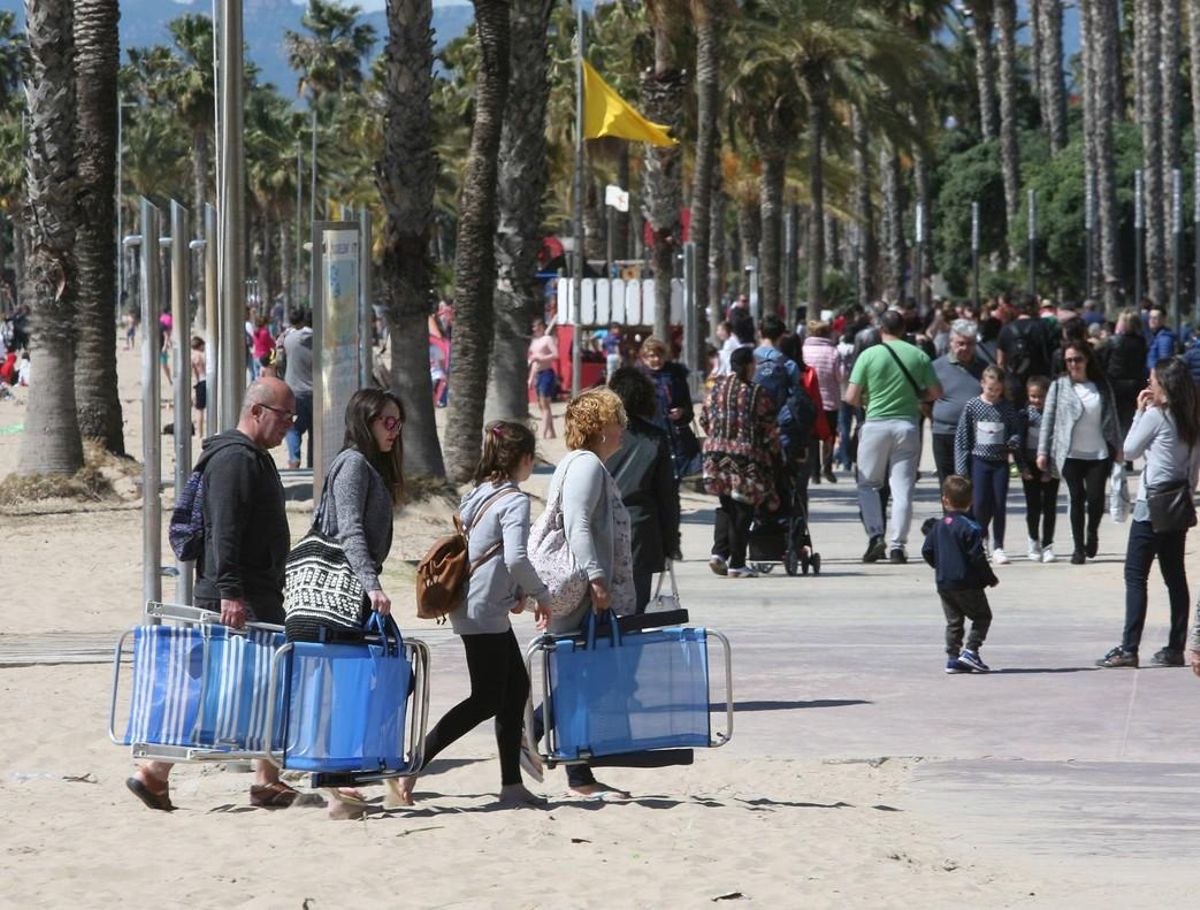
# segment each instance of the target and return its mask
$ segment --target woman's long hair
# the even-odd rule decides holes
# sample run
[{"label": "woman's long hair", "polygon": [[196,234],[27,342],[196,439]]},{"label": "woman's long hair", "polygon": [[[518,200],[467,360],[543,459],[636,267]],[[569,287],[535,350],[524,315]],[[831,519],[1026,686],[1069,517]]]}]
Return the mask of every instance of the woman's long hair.
[{"label": "woman's long hair", "polygon": [[1195,383],[1187,366],[1182,358],[1174,356],[1161,359],[1154,365],[1154,372],[1159,386],[1167,400],[1166,409],[1173,418],[1178,438],[1190,447],[1195,446],[1200,439],[1200,408]]},{"label": "woman's long hair", "polygon": [[1071,340],[1063,348],[1064,362],[1064,377],[1069,375],[1066,369],[1065,357],[1073,350],[1085,359],[1086,379],[1102,388],[1107,385],[1107,381],[1099,366],[1093,350],[1086,340]]},{"label": "woman's long hair", "polygon": [[362,454],[381,476],[390,493],[394,504],[399,504],[403,498],[405,487],[403,472],[403,433],[398,434],[390,452],[385,453],[380,451],[371,426],[382,414],[389,401],[397,406],[401,423],[405,422],[405,410],[398,396],[388,391],[375,388],[364,388],[355,392],[350,399],[345,414],[345,432],[343,449],[354,448]]}]

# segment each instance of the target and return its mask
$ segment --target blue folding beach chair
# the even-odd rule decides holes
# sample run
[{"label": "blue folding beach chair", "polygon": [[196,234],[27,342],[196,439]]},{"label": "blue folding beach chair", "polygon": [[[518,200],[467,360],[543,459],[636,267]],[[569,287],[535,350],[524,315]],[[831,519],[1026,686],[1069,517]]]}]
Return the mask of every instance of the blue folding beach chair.
[{"label": "blue folding beach chair", "polygon": [[[610,613],[598,622],[591,613],[584,631],[568,635],[545,635],[535,640],[526,653],[532,681],[534,656],[541,653],[544,727],[538,750],[547,766],[592,761],[597,764],[643,766],[691,763],[691,749],[718,747],[730,741],[733,725],[731,649],[725,636],[713,630],[675,625],[688,620],[686,611],[617,618]],[[724,654],[726,731],[712,732],[708,640],[720,641]],[[531,700],[525,729],[535,730]]]},{"label": "blue folding beach chair", "polygon": [[282,768],[313,772],[312,786],[339,786],[366,783],[416,772],[421,766],[429,703],[428,678],[429,655],[427,645],[415,639],[405,640],[392,619],[371,613],[363,640],[347,643],[288,642],[275,653],[270,678],[268,703],[287,714],[282,745],[272,749],[267,758]]},{"label": "blue folding beach chair", "polygon": [[[135,757],[171,761],[231,760],[266,757],[269,745],[282,743],[283,713],[268,704],[270,670],[275,652],[284,644],[282,627],[251,623],[242,631],[219,624],[218,614],[188,606],[152,603],[146,606],[146,622],[121,635],[115,650],[109,734],[113,742],[131,746]],[[125,644],[132,638],[132,691],[125,734],[119,737],[115,731]]]}]

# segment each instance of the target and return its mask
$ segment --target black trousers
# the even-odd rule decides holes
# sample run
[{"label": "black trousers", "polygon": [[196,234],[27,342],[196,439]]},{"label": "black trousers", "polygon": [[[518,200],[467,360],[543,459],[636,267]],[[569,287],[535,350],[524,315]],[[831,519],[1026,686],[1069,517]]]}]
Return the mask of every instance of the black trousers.
[{"label": "black trousers", "polygon": [[1051,546],[1054,540],[1057,512],[1057,502],[1060,485],[1059,479],[1053,478],[1047,482],[1038,479],[1022,481],[1025,496],[1027,532],[1029,538],[1039,542],[1043,548]]},{"label": "black trousers", "polygon": [[1148,577],[1152,563],[1157,555],[1161,576],[1168,590],[1170,609],[1170,627],[1167,648],[1176,651],[1184,651],[1188,623],[1189,593],[1184,557],[1187,530],[1159,533],[1154,532],[1151,521],[1130,521],[1130,529],[1124,571],[1126,598],[1126,612],[1122,646],[1127,651],[1138,652],[1146,618]]},{"label": "black trousers", "polygon": [[966,639],[966,650],[977,651],[985,640],[993,618],[984,589],[950,590],[938,590],[947,624],[945,633],[946,653],[953,658],[958,657],[963,647],[965,619],[971,620],[971,627]]},{"label": "black trousers", "polygon": [[931,438],[933,455],[938,476],[939,491],[946,478],[955,474],[954,434],[932,433]]},{"label": "black trousers", "polygon": [[1097,534],[1105,509],[1105,487],[1110,471],[1111,459],[1105,458],[1096,460],[1067,458],[1062,470],[1062,479],[1067,484],[1069,495],[1069,515],[1075,551],[1084,550],[1087,539]]},{"label": "black trousers", "polygon": [[495,732],[501,768],[502,786],[522,783],[519,761],[524,711],[529,691],[529,682],[523,658],[514,633],[510,629],[504,633],[466,634],[461,636],[466,655],[471,691],[467,698],[449,710],[426,736],[423,768],[427,766],[440,752],[485,720],[495,717]]},{"label": "black trousers", "polygon": [[720,506],[716,511],[713,554],[727,559],[730,568],[743,568],[745,563],[750,525],[753,519],[754,507],[749,504],[735,500],[728,496],[724,495],[719,497]]},{"label": "black trousers", "polygon": [[640,572],[634,571],[633,576],[635,595],[636,613],[641,614],[645,612],[652,593],[652,585],[655,573],[649,572]]}]

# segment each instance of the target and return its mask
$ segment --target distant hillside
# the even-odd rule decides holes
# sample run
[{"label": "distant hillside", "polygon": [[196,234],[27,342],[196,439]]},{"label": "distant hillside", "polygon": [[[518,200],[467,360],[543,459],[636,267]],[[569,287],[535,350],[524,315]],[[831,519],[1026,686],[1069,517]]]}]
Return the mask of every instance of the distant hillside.
[{"label": "distant hillside", "polygon": [[[274,83],[284,95],[295,94],[298,75],[288,67],[283,42],[285,30],[299,31],[304,7],[287,0],[245,0],[244,26],[249,58],[260,67],[262,81]],[[122,48],[171,43],[166,25],[171,19],[186,13],[211,15],[212,4],[207,0],[176,2],[172,0],[121,0],[120,36]],[[435,6],[433,13],[436,46],[440,48],[449,41],[462,35],[473,20],[473,7],[468,3]],[[363,19],[375,28],[378,38],[373,54],[378,54],[382,49],[387,30],[385,12],[377,11],[364,14]],[[0,9],[17,13],[20,29],[25,26],[22,0],[0,0]]]}]

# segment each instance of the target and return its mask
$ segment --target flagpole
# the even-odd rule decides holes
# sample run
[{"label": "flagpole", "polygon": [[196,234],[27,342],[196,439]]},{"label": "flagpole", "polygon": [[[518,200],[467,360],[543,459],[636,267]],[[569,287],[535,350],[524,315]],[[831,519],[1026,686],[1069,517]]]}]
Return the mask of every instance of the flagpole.
[{"label": "flagpole", "polygon": [[574,212],[575,254],[572,275],[572,324],[573,328],[572,345],[572,398],[578,396],[581,390],[582,346],[581,302],[584,255],[583,198],[583,187],[585,160],[584,147],[584,74],[583,70],[585,29],[585,16],[581,1],[577,0],[577,25],[576,158],[573,208]]}]

